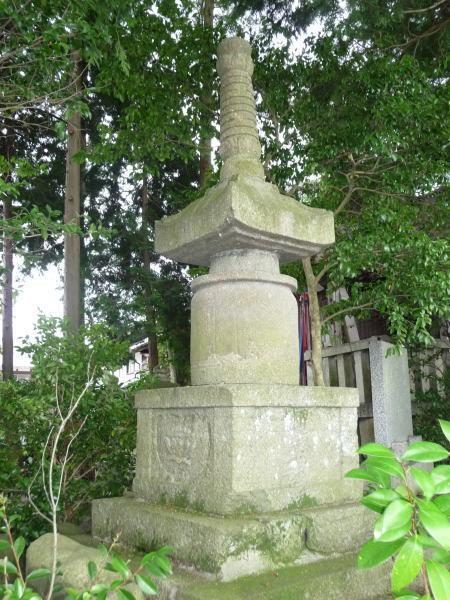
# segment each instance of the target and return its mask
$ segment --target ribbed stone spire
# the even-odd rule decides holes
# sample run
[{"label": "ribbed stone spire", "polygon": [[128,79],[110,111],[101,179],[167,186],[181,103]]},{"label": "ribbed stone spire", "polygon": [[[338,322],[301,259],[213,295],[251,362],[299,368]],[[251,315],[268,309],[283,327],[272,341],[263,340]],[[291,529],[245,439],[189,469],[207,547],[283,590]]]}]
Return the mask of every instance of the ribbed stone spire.
[{"label": "ribbed stone spire", "polygon": [[262,153],[256,123],[256,113],[254,95],[252,84],[253,63],[251,57],[251,47],[247,40],[235,37],[222,40],[218,48],[218,55],[217,68],[221,81],[220,92],[220,151],[223,161],[221,173],[221,180],[227,179],[237,174],[254,176],[264,179],[264,173],[260,158]]}]

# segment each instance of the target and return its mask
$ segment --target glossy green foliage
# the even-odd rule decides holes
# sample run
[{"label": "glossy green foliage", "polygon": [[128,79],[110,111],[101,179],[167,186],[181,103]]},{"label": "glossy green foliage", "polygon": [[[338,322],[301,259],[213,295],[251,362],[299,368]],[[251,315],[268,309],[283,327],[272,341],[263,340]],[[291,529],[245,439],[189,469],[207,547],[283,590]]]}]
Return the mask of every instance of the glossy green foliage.
[{"label": "glossy green foliage", "polygon": [[[450,597],[450,520],[450,466],[441,464],[431,469],[422,468],[421,465],[448,459],[450,452],[445,446],[429,442],[417,442],[412,444],[399,459],[392,451],[379,444],[371,443],[361,447],[358,452],[367,457],[360,468],[347,472],[346,477],[363,479],[369,482],[369,492],[361,499],[364,505],[380,515],[375,523],[373,539],[364,544],[358,556],[358,567],[362,569],[371,568],[394,557],[391,578],[392,590],[395,597],[443,600]],[[423,597],[407,588],[418,577],[426,593]],[[447,446],[450,441],[450,422],[442,419],[440,424]]]},{"label": "glossy green foliage", "polygon": [[[415,399],[418,407],[413,416],[414,424],[414,430],[425,439],[442,444],[445,438],[442,430],[437,419],[441,417],[450,421],[450,367],[445,367],[443,372],[433,377],[428,376],[430,387],[429,391],[416,390]],[[423,376],[422,368],[418,373]]]}]

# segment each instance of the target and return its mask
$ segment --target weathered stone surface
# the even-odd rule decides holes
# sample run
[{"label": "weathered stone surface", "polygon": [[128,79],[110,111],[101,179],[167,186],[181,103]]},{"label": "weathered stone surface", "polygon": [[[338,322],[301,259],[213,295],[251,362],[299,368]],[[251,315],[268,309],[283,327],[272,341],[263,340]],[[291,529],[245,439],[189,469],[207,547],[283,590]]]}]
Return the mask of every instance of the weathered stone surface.
[{"label": "weathered stone surface", "polygon": [[253,71],[253,63],[251,57],[251,47],[244,39],[235,37],[222,40],[219,46],[217,68],[221,80],[220,99],[221,106],[220,117],[220,153],[223,160],[223,165],[221,171],[221,179],[225,179],[235,174],[244,173],[264,179],[264,172],[261,162],[261,149],[256,124],[256,110],[251,78]]},{"label": "weathered stone surface", "polygon": [[257,576],[245,577],[229,582],[192,581],[188,574],[179,574],[176,579],[165,582],[162,591],[162,600],[378,600],[391,598],[389,574],[391,566],[388,562],[371,570],[357,570],[356,565],[356,556],[352,554],[337,558],[331,558],[314,562],[308,564],[281,569]]},{"label": "weathered stone surface", "polygon": [[128,498],[114,498],[93,501],[94,528],[93,535],[102,539],[111,539],[116,533],[121,532],[121,541],[126,544],[143,549],[154,548],[171,542],[175,547],[175,558],[184,565],[193,566],[199,571],[213,574],[220,579],[229,580],[246,574],[265,570],[277,565],[291,563],[300,557],[304,547],[305,518],[299,513],[280,513],[272,515],[254,515],[246,517],[224,518],[153,505],[142,501]]},{"label": "weathered stone surface", "polygon": [[336,506],[323,507],[302,511],[307,520],[306,528],[307,532],[306,541],[306,546],[309,550],[325,554],[339,554],[353,552],[361,547],[366,541],[372,537],[373,527],[376,515],[365,507],[359,504],[344,504]]},{"label": "weathered stone surface", "polygon": [[[57,577],[57,583],[64,588],[71,587],[80,590],[88,589],[90,585],[87,567],[89,561],[94,562],[100,571],[105,564],[105,557],[98,549],[80,544],[68,537],[58,534],[57,553],[61,575]],[[26,554],[27,574],[38,568],[47,568],[51,569],[53,552],[53,535],[49,533],[42,536],[30,544]],[[29,583],[34,589],[40,593],[42,597],[46,597],[49,583],[47,579],[40,579]],[[103,570],[99,576],[97,582],[110,582],[118,578],[116,574]],[[137,600],[143,599],[143,595],[135,584],[130,584],[125,588],[134,594]],[[65,591],[61,591],[53,595],[54,600],[58,600],[66,597]],[[110,600],[117,599],[117,593],[107,595]]]},{"label": "weathered stone surface", "polygon": [[362,482],[343,478],[345,472],[358,465],[356,424],[357,390],[341,388],[312,388],[284,385],[256,385],[201,386],[143,391],[138,393],[136,403],[138,411],[137,464],[133,489],[136,496],[159,504],[170,504],[218,514],[236,514],[248,512],[265,512],[352,501],[361,496]]},{"label": "weathered stone surface", "polygon": [[369,349],[374,425],[375,440],[390,447],[394,444],[404,444],[404,452],[408,445],[409,438],[413,436],[410,390],[410,381],[407,352],[404,348],[400,355],[392,354],[387,356],[388,350],[393,350],[393,345],[379,338],[371,337],[369,343]]},{"label": "weathered stone surface", "polygon": [[338,555],[357,551],[364,542],[370,538],[374,519],[366,508],[353,504],[259,515],[255,514],[241,517],[225,518],[152,505],[141,500],[128,498],[111,498],[93,501],[93,511],[95,527],[93,534],[102,539],[111,539],[120,531],[122,543],[145,550],[176,542],[175,555],[178,563],[195,567],[198,571],[213,574],[218,580],[229,581],[250,573],[260,572],[296,562],[302,563],[323,558],[327,555]]},{"label": "weathered stone surface", "polygon": [[235,250],[217,254],[213,260],[209,275],[198,277],[192,282],[193,296],[191,308],[191,379],[193,385],[232,383],[261,383],[298,384],[299,369],[298,322],[298,306],[292,293],[296,288],[296,279],[280,274],[277,254],[259,250]]},{"label": "weathered stone surface", "polygon": [[198,265],[209,266],[213,255],[222,251],[246,248],[250,248],[276,252],[279,256],[281,264],[315,253],[334,243],[334,223],[332,213],[321,209],[313,209],[302,204],[292,198],[281,195],[276,186],[245,175],[237,175],[232,178],[223,181],[206,192],[204,197],[192,203],[179,213],[156,222],[155,245],[156,251],[172,259]]}]

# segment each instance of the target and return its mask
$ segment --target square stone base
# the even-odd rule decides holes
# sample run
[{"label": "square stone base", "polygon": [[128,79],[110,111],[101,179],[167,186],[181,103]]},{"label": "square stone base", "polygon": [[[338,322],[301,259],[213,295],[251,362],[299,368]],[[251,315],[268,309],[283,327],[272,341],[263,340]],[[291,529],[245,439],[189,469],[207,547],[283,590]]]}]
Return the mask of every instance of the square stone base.
[{"label": "square stone base", "polygon": [[236,516],[247,513],[282,511],[328,504],[338,504],[358,500],[362,492],[362,481],[344,479],[345,472],[358,466],[357,444],[357,421],[358,391],[352,388],[304,387],[291,385],[223,384],[149,390],[138,392],[136,399],[138,418],[136,475],[133,487],[134,495],[155,504],[186,508],[199,512]]},{"label": "square stone base", "polygon": [[92,512],[93,535],[104,541],[110,541],[120,532],[120,543],[145,551],[165,545],[175,547],[175,558],[179,563],[224,581],[289,564],[310,562],[328,556],[336,556],[357,551],[362,544],[370,538],[374,519],[369,510],[359,504],[350,504],[270,514],[257,514],[233,518],[204,515],[183,510],[153,505],[141,500],[127,497],[97,500],[93,501]]}]

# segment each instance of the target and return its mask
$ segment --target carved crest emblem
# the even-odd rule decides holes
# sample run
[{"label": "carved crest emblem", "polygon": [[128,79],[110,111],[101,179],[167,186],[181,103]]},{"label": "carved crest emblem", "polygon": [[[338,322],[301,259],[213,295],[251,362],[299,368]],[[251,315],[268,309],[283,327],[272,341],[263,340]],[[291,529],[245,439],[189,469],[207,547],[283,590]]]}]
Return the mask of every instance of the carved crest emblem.
[{"label": "carved crest emblem", "polygon": [[157,416],[157,447],[156,452],[161,468],[173,483],[184,483],[192,481],[201,475],[207,468],[210,457],[211,443],[210,425],[207,418],[198,411],[188,410],[173,412],[165,411]]}]

